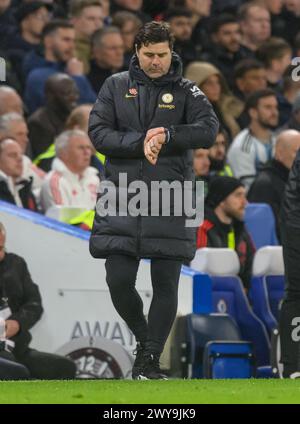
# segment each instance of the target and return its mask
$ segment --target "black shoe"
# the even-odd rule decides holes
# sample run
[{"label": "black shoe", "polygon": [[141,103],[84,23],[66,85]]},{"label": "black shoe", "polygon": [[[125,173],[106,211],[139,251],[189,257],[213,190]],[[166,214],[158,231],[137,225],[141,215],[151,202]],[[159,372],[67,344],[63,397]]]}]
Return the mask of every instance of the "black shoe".
[{"label": "black shoe", "polygon": [[138,377],[142,372],[144,368],[145,364],[145,357],[144,359],[145,353],[145,349],[144,345],[139,342],[138,341],[136,348],[136,349],[133,353],[136,357],[136,358],[133,365],[132,374],[132,379],[138,379]]},{"label": "black shoe", "polygon": [[166,376],[160,368],[159,363],[159,359],[160,355],[158,354],[145,354],[144,357],[144,367],[142,371],[138,377],[136,378],[139,380],[153,380],[151,379],[160,380],[168,380],[167,376]]}]

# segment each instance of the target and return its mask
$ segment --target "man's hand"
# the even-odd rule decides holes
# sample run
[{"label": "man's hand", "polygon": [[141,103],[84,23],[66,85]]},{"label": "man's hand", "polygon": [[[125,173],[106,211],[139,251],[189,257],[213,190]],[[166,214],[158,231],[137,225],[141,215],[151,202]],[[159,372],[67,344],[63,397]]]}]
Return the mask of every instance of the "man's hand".
[{"label": "man's hand", "polygon": [[83,75],[84,71],[84,65],[81,61],[74,57],[67,62],[66,68],[66,72],[70,75],[77,76],[75,75],[79,76]]},{"label": "man's hand", "polygon": [[144,142],[144,152],[145,156],[149,162],[153,165],[155,165],[157,161],[159,153],[162,147],[162,146],[165,142],[166,137],[164,132],[153,136],[147,141],[147,135]]},{"label": "man's hand", "polygon": [[147,131],[146,137],[144,141],[144,145],[145,144],[153,137],[160,134],[164,134],[165,130],[165,128],[163,127],[156,127],[158,128],[153,128]]},{"label": "man's hand", "polygon": [[6,337],[9,339],[16,335],[19,331],[20,330],[20,326],[18,322],[15,320],[7,320],[5,321],[6,331]]}]

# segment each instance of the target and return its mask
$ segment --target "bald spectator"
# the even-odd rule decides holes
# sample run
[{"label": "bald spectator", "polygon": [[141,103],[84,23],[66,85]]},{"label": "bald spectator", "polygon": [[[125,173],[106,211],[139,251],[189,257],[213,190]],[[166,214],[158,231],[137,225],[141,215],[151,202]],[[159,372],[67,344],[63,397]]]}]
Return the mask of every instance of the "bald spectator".
[{"label": "bald spectator", "polygon": [[66,74],[58,73],[52,76],[46,81],[45,88],[45,94],[46,102],[44,107],[40,108],[29,118],[28,122],[32,155],[35,160],[38,156],[46,151],[50,145],[52,145],[56,136],[63,131],[67,119],[71,111],[76,107],[79,96],[78,89],[73,79]]},{"label": "bald spectator", "polygon": [[83,63],[75,57],[75,31],[73,26],[69,21],[57,20],[51,20],[44,28],[42,36],[43,51],[37,50],[29,54],[24,58],[23,67],[23,72],[28,75],[26,80],[24,96],[26,104],[30,113],[32,113],[40,107],[44,106],[45,102],[45,84],[48,78],[56,73],[60,72],[67,73],[75,82],[79,91],[79,103],[92,103],[96,100],[96,95],[92,89],[90,84],[84,74]]},{"label": "bald spectator", "polygon": [[90,73],[88,74],[88,78],[95,92],[98,93],[104,82],[111,75],[121,70],[124,64],[124,42],[120,30],[116,27],[111,26],[98,31],[92,36],[92,56],[93,60],[91,62]]},{"label": "bald spectator", "polygon": [[11,139],[5,139],[0,142],[0,200],[2,200],[30,210],[37,211],[38,209],[36,201],[31,189],[31,180],[21,180],[23,169],[22,152],[21,148],[17,142]]},{"label": "bald spectator", "polygon": [[275,148],[275,156],[271,163],[264,168],[257,176],[250,189],[248,195],[249,202],[266,203],[272,207],[276,221],[278,238],[280,238],[279,223],[279,213],[286,183],[288,180],[289,172],[296,156],[296,154],[300,147],[300,132],[293,130],[286,130],[279,134]]},{"label": "bald spectator", "polygon": [[271,34],[271,22],[270,13],[266,6],[265,7],[262,3],[253,1],[243,4],[239,10],[238,18],[241,26],[242,38],[241,44],[242,44],[244,52],[249,56],[253,56],[261,44],[270,38]]},{"label": "bald spectator", "polygon": [[90,210],[94,209],[96,204],[97,191],[99,187],[99,182],[98,173],[96,169],[89,166],[92,153],[91,143],[86,133],[79,130],[70,130],[65,132],[58,136],[55,142],[56,154],[57,156],[53,162],[52,171],[48,174],[42,187],[41,198],[42,207],[45,212],[52,206],[56,205],[67,206],[74,206]]},{"label": "bald spectator", "polygon": [[22,100],[17,92],[14,88],[8,86],[2,85],[4,86],[0,86],[0,116],[8,113],[15,112],[21,114],[22,116],[24,112],[23,109],[23,104]]},{"label": "bald spectator", "polygon": [[135,37],[142,25],[142,21],[134,14],[130,12],[123,11],[118,12],[113,16],[112,25],[120,29],[123,40],[125,53],[124,56],[124,68],[128,70],[130,62],[132,56],[134,52],[134,43]]},{"label": "bald spectator", "polygon": [[89,104],[84,104],[86,105],[80,105],[73,109],[68,118],[64,127],[68,130],[78,129],[85,132],[86,133],[88,133],[88,126],[89,116],[92,109],[93,105]]},{"label": "bald spectator", "polygon": [[71,22],[74,26],[75,32],[75,48],[76,56],[84,65],[84,72],[86,75],[89,71],[89,64],[91,53],[91,38],[94,32],[102,28],[103,26],[104,15],[100,0],[71,0],[69,6]]},{"label": "bald spectator", "polygon": [[22,151],[23,169],[21,179],[26,180],[32,179],[32,191],[38,203],[39,201],[40,191],[43,180],[45,176],[45,173],[35,165],[33,164],[31,160],[26,154],[29,139],[28,138],[28,128],[25,119],[20,115],[16,113],[10,113],[4,115],[0,117],[0,138],[11,138],[15,140],[19,145]]}]

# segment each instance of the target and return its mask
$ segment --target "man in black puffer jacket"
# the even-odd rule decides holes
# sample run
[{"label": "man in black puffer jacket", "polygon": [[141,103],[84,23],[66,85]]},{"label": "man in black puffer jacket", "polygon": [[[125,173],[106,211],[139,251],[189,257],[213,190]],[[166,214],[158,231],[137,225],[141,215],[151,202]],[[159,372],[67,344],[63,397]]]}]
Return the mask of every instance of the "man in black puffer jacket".
[{"label": "man in black puffer jacket", "polygon": [[[119,182],[121,172],[126,175],[125,192],[132,182],[143,182],[152,200],[152,182],[179,182],[182,186],[185,180],[193,180],[192,162],[194,149],[211,147],[217,134],[218,122],[210,104],[201,91],[191,82],[182,78],[182,67],[180,58],[172,52],[173,42],[168,23],[151,22],[145,25],[138,34],[135,41],[136,53],[132,60],[129,71],[113,75],[103,85],[90,117],[89,134],[96,149],[106,156],[106,179],[116,187],[117,196],[121,194]],[[135,335],[138,342],[138,353],[133,369],[133,378],[149,379],[164,378],[159,367],[159,358],[176,315],[179,277],[182,263],[193,259],[196,248],[196,228],[187,228],[185,213],[178,216],[171,210],[169,216],[164,216],[159,208],[159,215],[150,214],[152,203],[147,199],[149,216],[118,213],[117,216],[96,214],[90,242],[90,253],[97,258],[106,258],[107,281],[114,306]],[[134,287],[140,258],[150,258],[153,295],[147,323],[143,314],[143,303]]]}]

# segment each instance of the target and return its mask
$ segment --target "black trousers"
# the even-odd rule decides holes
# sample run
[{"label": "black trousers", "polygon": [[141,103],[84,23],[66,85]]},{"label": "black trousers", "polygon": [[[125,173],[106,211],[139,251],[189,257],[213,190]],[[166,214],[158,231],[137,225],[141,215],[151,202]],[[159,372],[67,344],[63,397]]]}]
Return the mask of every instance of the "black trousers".
[{"label": "black trousers", "polygon": [[126,323],[135,336],[136,340],[146,345],[149,352],[154,353],[160,353],[162,352],[176,315],[178,300],[178,286],[182,261],[161,259],[151,259],[151,277],[153,292],[153,296],[148,316],[148,323],[143,313],[143,302],[135,287],[136,280],[139,263],[139,259],[124,255],[110,255],[107,259],[105,264],[107,273],[106,279],[114,306],[119,314]]},{"label": "black trousers", "polygon": [[30,378],[35,379],[53,380],[56,379],[71,379],[75,378],[76,370],[76,366],[74,362],[65,357],[53,354],[41,352],[33,349],[28,349],[25,353],[20,356],[16,356],[12,353],[4,351],[0,351],[0,358],[2,358],[22,365],[26,367],[30,374]]},{"label": "black trousers", "polygon": [[[281,231],[285,269],[285,281],[286,279],[285,295],[280,314],[280,321],[281,357],[281,361],[284,366],[284,377],[288,377],[292,373],[300,370],[300,282],[300,228],[283,225]],[[297,325],[299,329],[297,331]]]},{"label": "black trousers", "polygon": [[30,378],[30,374],[26,367],[20,364],[0,357],[0,380],[26,380]]}]

